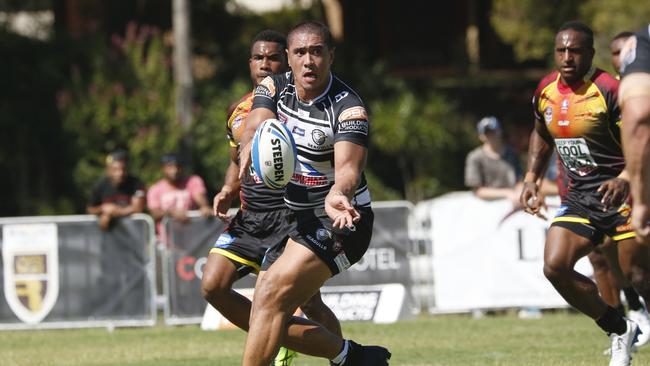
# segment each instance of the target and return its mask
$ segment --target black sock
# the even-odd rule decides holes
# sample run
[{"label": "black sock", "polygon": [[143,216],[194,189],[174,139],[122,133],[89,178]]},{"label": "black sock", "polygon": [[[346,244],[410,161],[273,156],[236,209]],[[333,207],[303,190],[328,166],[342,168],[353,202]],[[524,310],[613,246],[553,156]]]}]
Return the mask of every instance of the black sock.
[{"label": "black sock", "polygon": [[627,287],[623,289],[628,305],[629,309],[637,311],[642,309],[643,307],[642,303],[640,301],[638,293],[634,289],[633,287]]},{"label": "black sock", "polygon": [[620,304],[615,308],[618,313],[622,316],[625,316],[625,306],[624,308],[623,304]]},{"label": "black sock", "polygon": [[614,308],[608,306],[606,312],[603,316],[596,320],[599,327],[609,334],[614,333],[621,335],[627,330],[627,326],[626,322],[621,314]]}]

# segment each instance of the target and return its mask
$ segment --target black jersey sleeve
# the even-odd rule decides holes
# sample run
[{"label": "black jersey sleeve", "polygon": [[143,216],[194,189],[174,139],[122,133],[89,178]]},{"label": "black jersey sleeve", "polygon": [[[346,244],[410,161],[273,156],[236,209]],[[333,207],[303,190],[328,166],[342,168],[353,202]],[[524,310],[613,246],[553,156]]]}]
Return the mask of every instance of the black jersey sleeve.
[{"label": "black jersey sleeve", "polygon": [[639,72],[650,73],[650,23],[644,28],[636,33],[634,37],[630,37],[625,43],[621,52],[621,72],[623,77],[629,74]]},{"label": "black jersey sleeve", "polygon": [[347,100],[341,100],[336,107],[337,113],[334,125],[334,141],[348,141],[362,146],[367,147],[369,143],[370,131],[370,126],[367,112],[361,100],[353,94],[346,97]]},{"label": "black jersey sleeve", "polygon": [[280,75],[274,75],[266,77],[261,83],[257,85],[254,91],[254,96],[253,103],[251,110],[258,108],[267,108],[274,112],[277,112],[277,104],[279,97],[279,92],[283,89],[287,82],[287,74],[282,74]]}]

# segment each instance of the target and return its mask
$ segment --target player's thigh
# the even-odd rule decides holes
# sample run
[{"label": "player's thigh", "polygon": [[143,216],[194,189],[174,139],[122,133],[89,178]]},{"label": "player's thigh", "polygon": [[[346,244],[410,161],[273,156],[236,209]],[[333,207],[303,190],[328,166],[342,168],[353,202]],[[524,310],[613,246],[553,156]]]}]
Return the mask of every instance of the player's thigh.
[{"label": "player's thigh", "polygon": [[203,269],[203,274],[201,286],[204,292],[209,292],[230,289],[233,283],[240,278],[236,265],[228,258],[218,253],[210,253]]},{"label": "player's thigh", "polygon": [[574,232],[565,227],[559,226],[551,226],[548,233],[544,251],[544,259],[545,267],[549,267],[552,269],[568,269],[573,268],[576,262],[581,258],[589,254],[594,248],[595,244],[589,239]]},{"label": "player's thigh", "polygon": [[257,282],[254,300],[254,306],[275,306],[287,311],[292,311],[304,303],[318,291],[324,282],[332,276],[331,270],[316,254],[306,247],[293,241],[289,240],[282,254],[276,261]]},{"label": "player's thigh", "polygon": [[650,273],[650,246],[638,243],[634,237],[619,241],[617,245],[619,249],[618,257],[621,268],[628,278],[634,280],[633,276],[646,274]]}]

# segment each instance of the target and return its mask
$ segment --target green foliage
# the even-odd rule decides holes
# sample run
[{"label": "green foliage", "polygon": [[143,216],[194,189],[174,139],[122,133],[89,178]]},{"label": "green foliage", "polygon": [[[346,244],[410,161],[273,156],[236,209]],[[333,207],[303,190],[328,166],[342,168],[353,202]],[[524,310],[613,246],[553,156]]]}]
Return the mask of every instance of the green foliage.
[{"label": "green foliage", "polygon": [[87,190],[102,173],[106,154],[117,148],[125,148],[130,154],[131,170],[146,182],[153,182],[160,174],[159,157],[166,152],[178,150],[183,132],[174,119],[174,89],[169,62],[170,49],[163,44],[162,37],[154,28],[137,26],[130,24],[124,39],[114,35],[111,49],[101,42],[97,42],[90,58],[90,70],[87,77],[77,68],[73,69],[70,87],[59,96],[64,126],[75,137],[73,142],[79,159],[76,165],[74,174],[77,185]]},{"label": "green foliage", "polygon": [[400,175],[404,185],[406,198],[413,202],[432,197],[443,192],[451,186],[447,176],[459,164],[456,160],[443,158],[461,152],[469,137],[462,127],[462,120],[453,103],[442,94],[436,92],[420,95],[401,85],[396,96],[389,99],[375,101],[372,105],[372,143],[374,148],[396,161],[396,170]]}]

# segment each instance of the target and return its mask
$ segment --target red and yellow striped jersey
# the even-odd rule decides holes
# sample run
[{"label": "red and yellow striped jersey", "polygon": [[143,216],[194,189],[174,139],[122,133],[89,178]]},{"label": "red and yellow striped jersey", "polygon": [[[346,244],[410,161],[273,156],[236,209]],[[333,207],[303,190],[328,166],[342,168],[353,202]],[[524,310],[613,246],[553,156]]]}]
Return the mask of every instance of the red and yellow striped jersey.
[{"label": "red and yellow striped jersey", "polygon": [[583,79],[571,85],[565,85],[560,79],[560,74],[556,71],[548,75],[539,83],[533,99],[535,117],[538,122],[544,125],[554,140],[557,152],[567,170],[570,181],[570,189],[587,190],[597,189],[604,181],[618,176],[625,166],[620,139],[620,110],[617,104],[617,97],[619,81],[600,69],[592,69]]}]

